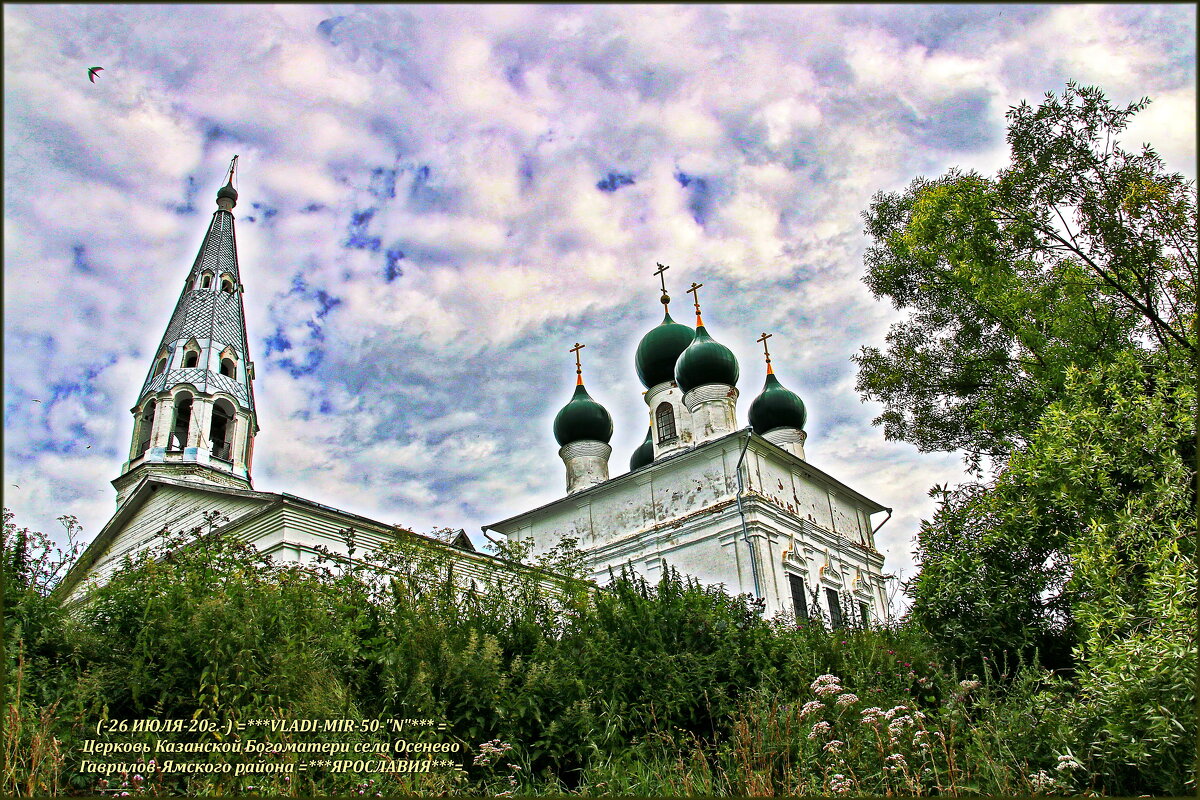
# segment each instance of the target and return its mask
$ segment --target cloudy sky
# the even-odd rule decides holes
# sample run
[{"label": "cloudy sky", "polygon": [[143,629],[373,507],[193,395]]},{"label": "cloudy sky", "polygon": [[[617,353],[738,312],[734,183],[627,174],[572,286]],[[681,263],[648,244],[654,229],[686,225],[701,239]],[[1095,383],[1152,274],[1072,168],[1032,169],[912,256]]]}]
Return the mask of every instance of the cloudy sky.
[{"label": "cloudy sky", "polygon": [[92,537],[115,510],[112,486],[130,446],[133,404],[206,227],[230,157],[239,154],[237,230],[260,423],[254,466],[255,489],[290,493],[414,529],[478,527],[562,496],[566,479],[549,424],[574,387],[573,343],[582,341],[586,385],[614,417],[612,475],[623,473],[648,424],[632,354],[641,336],[661,320],[655,262],[665,262],[676,320],[691,321],[685,287],[699,281],[706,325],[742,362],[740,420],[761,386],[764,369],[756,337],[767,330],[778,375],[809,407],[809,461],[897,512],[878,537],[891,571],[912,575],[911,538],[930,509],[929,486],[963,479],[960,458],[886,440],[870,420],[882,410],[856,395],[853,353],[880,342],[899,314],[862,285],[863,212],[873,195],[958,166],[990,173],[1006,163],[1004,112],[1074,81],[1102,86],[1115,102],[1153,98],[1126,140],[1152,142],[1173,169],[1195,178],[1196,9],[1193,5],[715,6],[63,6],[6,4],[4,8],[4,501],[20,523],[56,534],[60,514],[75,514]]}]

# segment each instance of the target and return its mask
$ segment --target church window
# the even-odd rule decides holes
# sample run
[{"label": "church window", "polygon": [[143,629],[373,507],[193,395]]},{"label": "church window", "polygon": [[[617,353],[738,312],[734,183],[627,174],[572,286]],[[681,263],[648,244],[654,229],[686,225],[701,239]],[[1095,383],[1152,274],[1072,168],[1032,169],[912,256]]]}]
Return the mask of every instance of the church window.
[{"label": "church window", "polygon": [[214,458],[226,461],[232,461],[232,435],[234,427],[232,406],[226,400],[219,400],[213,407],[212,419],[209,436],[211,453]]},{"label": "church window", "polygon": [[164,356],[158,360],[155,367],[153,375],[156,377],[164,372],[166,368],[167,360]]},{"label": "church window", "polygon": [[220,287],[222,292],[233,294],[235,286],[231,276],[227,274],[223,274],[221,277],[221,282]]},{"label": "church window", "polygon": [[676,431],[674,413],[670,403],[662,403],[656,411],[655,416],[659,445],[676,440]]},{"label": "church window", "polygon": [[869,626],[869,604],[863,600],[859,602],[860,623],[861,627],[865,629]]},{"label": "church window", "polygon": [[830,588],[825,588],[827,601],[829,608],[830,622],[832,629],[840,629],[843,625],[842,612],[837,591]]},{"label": "church window", "polygon": [[199,288],[204,289],[210,288],[212,284],[213,276],[211,273],[206,272],[201,275]]},{"label": "church window", "polygon": [[236,378],[236,364],[231,358],[222,358],[220,366],[220,374],[230,378]]},{"label": "church window", "polygon": [[183,364],[183,368],[195,368],[198,364],[199,355],[198,351],[191,350],[185,353]]},{"label": "church window", "polygon": [[803,579],[799,576],[790,573],[788,577],[792,598],[794,616],[798,622],[808,618],[807,599],[805,595],[805,587]]},{"label": "church window", "polygon": [[182,394],[176,400],[174,408],[175,414],[174,422],[168,444],[168,450],[181,450],[187,446],[191,420],[192,404],[192,399],[190,395]]}]

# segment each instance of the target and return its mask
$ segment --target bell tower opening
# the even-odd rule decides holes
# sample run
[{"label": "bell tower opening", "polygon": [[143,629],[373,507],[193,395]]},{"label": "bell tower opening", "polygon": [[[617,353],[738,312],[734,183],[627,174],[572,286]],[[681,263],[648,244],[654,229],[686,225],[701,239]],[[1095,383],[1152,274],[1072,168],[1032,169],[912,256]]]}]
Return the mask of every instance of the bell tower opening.
[{"label": "bell tower opening", "polygon": [[178,451],[184,449],[188,444],[188,439],[191,422],[193,400],[191,394],[183,393],[176,398],[174,406],[174,422],[168,445],[168,450]]},{"label": "bell tower opening", "polygon": [[136,449],[132,455],[136,457],[146,452],[150,447],[156,408],[156,401],[152,399],[146,404],[139,418],[136,436]]},{"label": "bell tower opening", "polygon": [[232,461],[232,443],[235,423],[233,406],[223,398],[216,401],[213,407],[209,439],[212,456],[223,461]]}]

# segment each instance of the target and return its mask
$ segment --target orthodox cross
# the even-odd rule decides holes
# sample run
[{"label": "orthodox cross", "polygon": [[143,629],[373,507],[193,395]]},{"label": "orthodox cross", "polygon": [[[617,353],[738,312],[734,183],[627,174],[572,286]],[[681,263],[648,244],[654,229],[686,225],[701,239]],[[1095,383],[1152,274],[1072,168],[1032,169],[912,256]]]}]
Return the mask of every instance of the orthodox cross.
[{"label": "orthodox cross", "polygon": [[661,301],[665,307],[669,304],[670,299],[665,286],[665,279],[664,274],[665,270],[669,269],[669,266],[657,262],[655,264],[660,268],[652,274],[654,274],[660,277],[662,292]]},{"label": "orthodox cross", "polygon": [[695,310],[699,320],[701,314],[697,290],[703,286],[703,284],[693,282],[688,291],[689,293],[693,294]]},{"label": "orthodox cross", "polygon": [[577,382],[582,384],[581,367],[579,352],[585,345],[577,342],[574,347],[568,351],[571,352],[575,355],[577,371]]},{"label": "orthodox cross", "polygon": [[229,167],[227,179],[227,183],[231,185],[234,177],[236,167],[236,163],[238,159],[238,155],[235,155],[232,159]]},{"label": "orthodox cross", "polygon": [[770,338],[774,335],[763,332],[761,336],[755,341],[757,341],[762,343],[764,347],[764,352],[768,365],[770,362],[770,358],[767,344],[766,339]]}]

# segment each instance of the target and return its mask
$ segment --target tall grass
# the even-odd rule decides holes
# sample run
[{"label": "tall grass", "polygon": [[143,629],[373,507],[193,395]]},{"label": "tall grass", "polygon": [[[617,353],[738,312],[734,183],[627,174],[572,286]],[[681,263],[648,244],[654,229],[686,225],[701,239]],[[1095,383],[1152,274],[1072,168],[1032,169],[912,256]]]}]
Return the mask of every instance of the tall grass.
[{"label": "tall grass", "polygon": [[[919,632],[904,627],[831,631],[813,623],[762,619],[751,602],[667,573],[656,586],[625,576],[603,591],[546,590],[535,575],[515,573],[490,586],[464,586],[449,563],[424,548],[399,545],[377,564],[330,562],[311,569],[279,566],[239,543],[190,536],[166,542],[170,550],[127,565],[70,616],[44,613],[17,635],[41,641],[40,669],[27,671],[18,650],[12,658],[25,695],[6,705],[4,786],[14,794],[110,790],[152,795],[627,795],[901,795],[1046,794],[1112,790],[1105,765],[1089,759],[1080,727],[1068,716],[1077,688],[1030,665],[991,665],[978,675],[960,675]],[[127,773],[100,778],[78,772],[80,746],[100,721],[143,718],[212,720],[425,718],[446,725],[428,738],[462,744],[458,770],[356,774],[317,768],[288,775],[168,775],[149,757]],[[275,744],[263,763],[297,763],[285,745],[302,740],[385,743],[395,737],[382,732],[345,734],[263,733],[253,735]],[[247,757],[213,754],[185,759],[240,763]],[[153,742],[154,734],[130,734],[125,740]]]}]

